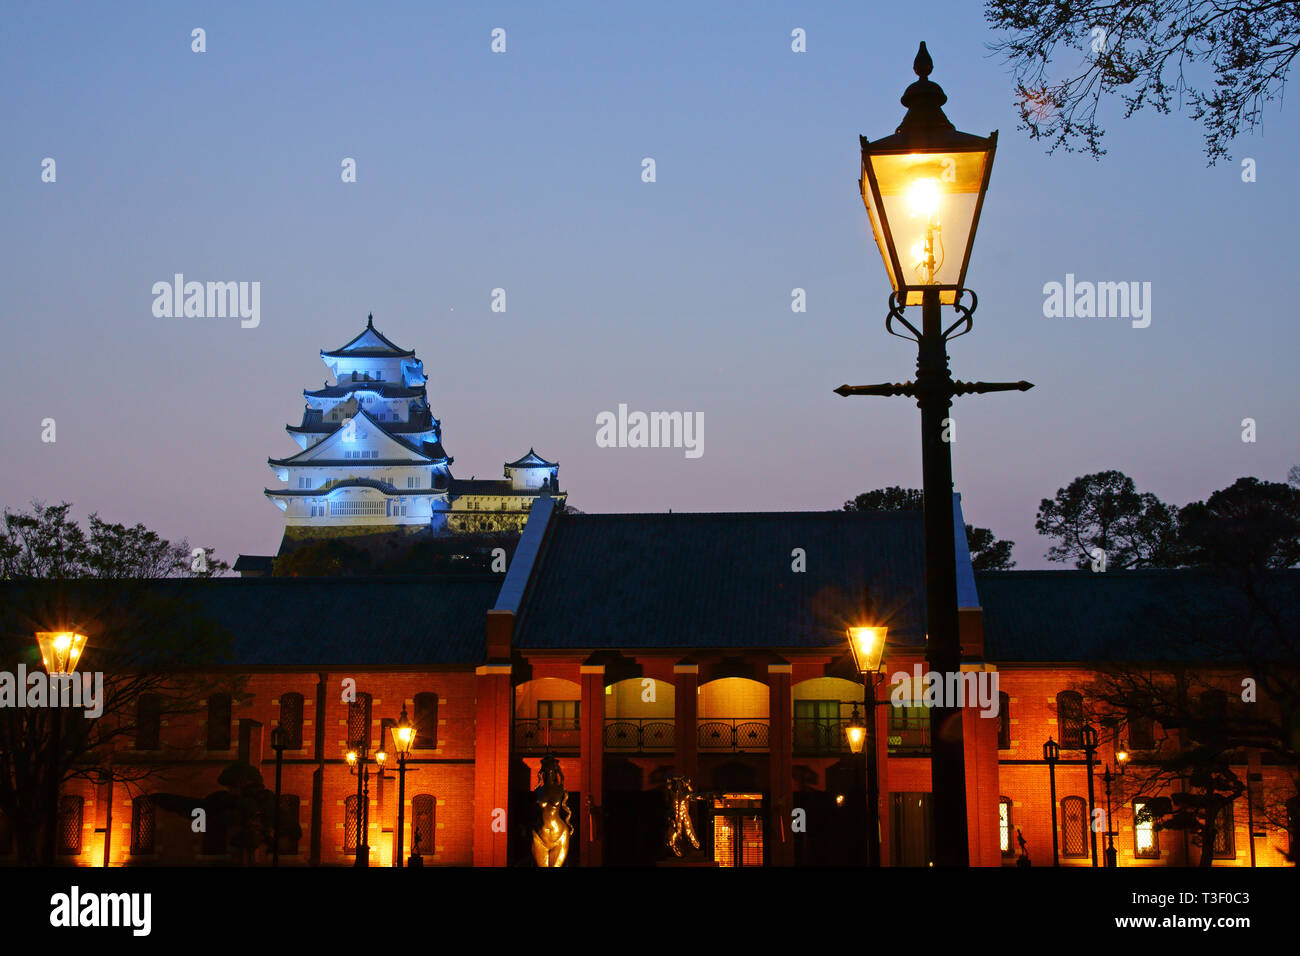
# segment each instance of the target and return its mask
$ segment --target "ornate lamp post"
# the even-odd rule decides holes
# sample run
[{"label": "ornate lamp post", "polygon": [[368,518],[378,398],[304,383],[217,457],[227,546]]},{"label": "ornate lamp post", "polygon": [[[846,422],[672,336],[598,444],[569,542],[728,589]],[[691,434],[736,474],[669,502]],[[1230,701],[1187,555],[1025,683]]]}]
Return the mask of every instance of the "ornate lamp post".
[{"label": "ornate lamp post", "polygon": [[1112,820],[1112,814],[1111,791],[1112,781],[1123,775],[1128,758],[1128,753],[1122,748],[1115,752],[1117,774],[1113,777],[1109,763],[1106,764],[1103,778],[1106,794],[1106,812],[1108,844],[1104,852],[1106,868],[1117,868],[1117,853],[1114,843],[1115,830]]},{"label": "ornate lamp post", "polygon": [[[948,367],[947,341],[971,330],[978,299],[965,285],[965,277],[996,146],[997,132],[986,138],[956,131],[941,109],[947,98],[942,89],[927,78],[934,66],[923,42],[912,66],[918,77],[901,98],[908,111],[894,134],[872,142],[861,136],[861,192],[891,285],[886,331],[918,343],[916,382],[862,386],[844,385],[834,391],[841,395],[904,395],[916,398],[921,414],[929,670],[944,674],[960,670],[951,454],[945,431],[953,397],[970,393],[1029,389],[1030,383],[970,383],[952,380]],[[961,708],[931,707],[930,713],[936,863],[962,867],[969,863]],[[945,329],[940,306],[951,305],[960,317]],[[909,306],[921,306],[920,329],[903,316]]]},{"label": "ornate lamp post", "polygon": [[1090,724],[1085,724],[1081,732],[1082,743],[1085,751],[1088,791],[1088,826],[1090,841],[1092,866],[1097,868],[1098,864],[1096,832],[1094,823],[1095,815],[1094,777],[1093,772],[1097,746],[1097,730]]},{"label": "ornate lamp post", "polygon": [[[369,867],[369,852],[368,837],[369,759],[365,749],[366,744],[363,739],[358,750],[349,751],[346,756],[351,773],[358,778],[356,859],[353,866]],[[380,749],[375,755],[373,760],[381,774],[387,757],[386,753]]]},{"label": "ornate lamp post", "polygon": [[875,727],[876,686],[883,656],[888,627],[851,627],[846,630],[855,665],[863,679],[866,717],[865,727],[860,723],[856,706],[846,731],[851,751],[855,754],[863,751],[865,742],[866,763],[865,776],[868,808],[867,845],[868,866],[880,866],[878,777],[877,772],[877,738]]},{"label": "ornate lamp post", "polygon": [[275,753],[275,804],[273,822],[273,840],[272,863],[273,867],[278,867],[280,841],[282,779],[283,751],[288,747],[288,734],[284,727],[277,725],[271,732],[271,746]]},{"label": "ornate lamp post", "polygon": [[416,729],[409,721],[405,706],[403,704],[399,720],[391,729],[398,763],[399,777],[398,816],[398,828],[395,866],[404,867],[404,805],[406,762],[415,739]]},{"label": "ornate lamp post", "polygon": [[1060,863],[1055,774],[1055,768],[1060,756],[1060,747],[1050,736],[1048,741],[1043,745],[1043,757],[1049,768],[1052,832],[1053,854],[1053,865],[1059,867]]},{"label": "ornate lamp post", "polygon": [[61,689],[70,684],[84,648],[85,636],[74,632],[62,631],[58,632],[36,632],[35,636],[50,685],[50,761],[47,784],[47,819],[43,853],[46,865],[53,865],[57,856],[59,820],[59,794],[62,771],[61,710]]}]

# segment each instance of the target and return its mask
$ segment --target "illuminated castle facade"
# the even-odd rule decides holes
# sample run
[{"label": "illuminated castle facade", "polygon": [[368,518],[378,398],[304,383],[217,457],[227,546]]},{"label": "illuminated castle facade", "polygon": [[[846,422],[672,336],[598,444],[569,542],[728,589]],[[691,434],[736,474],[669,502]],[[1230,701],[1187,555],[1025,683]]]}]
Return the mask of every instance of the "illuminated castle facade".
[{"label": "illuminated castle facade", "polygon": [[558,483],[558,466],[533,452],[504,466],[504,479],[459,481],[450,474],[453,460],[442,447],[440,421],[433,416],[426,394],[427,376],[414,351],[400,348],[375,329],[371,314],[363,331],[339,349],[319,352],[335,381],[316,390],[304,390],[306,405],[301,423],[285,428],[300,448],[297,454],[267,461],[285,487],[265,490],[265,495],[286,514],[286,538],[335,537],[397,530],[442,533],[519,532],[535,499],[544,494],[563,499]]}]

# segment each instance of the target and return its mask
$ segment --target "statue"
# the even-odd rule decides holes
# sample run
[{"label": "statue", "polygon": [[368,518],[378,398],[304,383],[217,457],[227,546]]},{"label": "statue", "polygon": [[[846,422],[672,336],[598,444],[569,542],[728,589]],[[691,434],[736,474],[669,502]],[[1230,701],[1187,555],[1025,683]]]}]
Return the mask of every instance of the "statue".
[{"label": "statue", "polygon": [[669,820],[666,844],[676,857],[683,857],[684,841],[688,841],[695,850],[699,850],[700,846],[690,814],[690,803],[706,800],[708,795],[694,793],[689,777],[679,775],[667,778],[665,784],[669,805]]},{"label": "statue", "polygon": [[542,757],[538,787],[532,792],[539,811],[539,822],[533,831],[532,854],[537,867],[558,867],[564,865],[573,828],[570,822],[570,811],[559,759],[551,752]]},{"label": "statue", "polygon": [[1020,852],[1017,862],[1017,867],[1030,867],[1032,864],[1027,851],[1027,843],[1021,831],[1017,826],[1016,834]]}]

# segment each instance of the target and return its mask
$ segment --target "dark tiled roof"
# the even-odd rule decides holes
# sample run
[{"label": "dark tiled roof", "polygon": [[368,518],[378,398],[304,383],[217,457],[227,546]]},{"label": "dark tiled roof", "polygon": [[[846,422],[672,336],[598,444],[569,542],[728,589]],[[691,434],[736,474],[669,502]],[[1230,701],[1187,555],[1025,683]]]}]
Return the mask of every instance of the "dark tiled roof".
[{"label": "dark tiled roof", "polygon": [[1241,660],[1243,647],[1257,648],[1265,659],[1293,658],[1300,627],[1300,572],[1290,571],[1274,575],[1264,588],[1269,606],[1280,612],[1291,636],[1290,656],[1263,626],[1258,613],[1253,613],[1241,590],[1225,578],[1199,571],[1114,571],[1099,573],[1075,570],[984,572],[974,576],[984,616],[986,658],[1006,662]]},{"label": "dark tiled roof", "polygon": [[536,453],[531,447],[528,453],[519,459],[513,462],[506,463],[505,468],[557,467],[559,463],[547,461]]},{"label": "dark tiled roof", "polygon": [[[843,649],[846,626],[871,620],[890,626],[889,643],[922,643],[924,634],[923,515],[919,512],[814,512],[796,513],[556,515],[525,594],[516,642],[521,648],[753,647],[776,648],[822,647]],[[792,571],[795,548],[805,550],[806,572]],[[874,607],[864,605],[869,591]]]},{"label": "dark tiled roof", "polygon": [[[486,611],[493,606],[502,583],[502,575],[432,577],[234,578],[140,582],[61,581],[58,589],[74,604],[87,607],[140,600],[150,595],[173,595],[189,609],[174,625],[189,632],[198,622],[229,634],[233,642],[216,664],[241,667],[318,667],[327,668],[477,664],[485,658]],[[0,582],[3,629],[10,632],[23,604],[16,582]],[[161,616],[156,627],[168,627],[169,619]],[[28,622],[18,621],[20,631]]]},{"label": "dark tiled roof", "polygon": [[320,398],[341,397],[359,391],[374,391],[384,398],[394,399],[424,397],[425,387],[409,387],[389,382],[372,381],[345,382],[331,386],[327,385],[320,389],[314,390],[304,389],[304,396],[312,398]]},{"label": "dark tiled roof", "polygon": [[237,572],[269,572],[273,571],[274,556],[266,555],[249,555],[239,554],[231,569]]},{"label": "dark tiled roof", "polygon": [[[398,347],[379,332],[373,325],[373,314],[368,317],[367,326],[359,334],[339,349],[321,352],[321,356],[338,357],[374,357],[411,356],[415,354],[413,350],[405,350]],[[378,349],[353,349],[352,346],[363,337],[370,332],[382,343],[382,347]]]}]

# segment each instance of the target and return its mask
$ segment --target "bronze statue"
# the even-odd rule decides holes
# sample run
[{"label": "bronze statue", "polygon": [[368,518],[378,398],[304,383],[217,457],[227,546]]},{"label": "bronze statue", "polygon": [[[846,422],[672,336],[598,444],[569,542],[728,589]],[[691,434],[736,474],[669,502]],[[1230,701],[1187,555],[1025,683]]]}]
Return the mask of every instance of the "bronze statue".
[{"label": "bronze statue", "polygon": [[666,843],[675,856],[682,857],[686,840],[697,851],[700,847],[690,813],[690,803],[706,800],[708,795],[694,793],[689,777],[679,775],[667,778],[665,783],[669,804],[669,822]]},{"label": "bronze statue", "polygon": [[535,863],[540,867],[558,867],[564,865],[573,828],[570,822],[570,811],[559,758],[552,754],[547,754],[542,759],[538,787],[532,792],[539,811],[539,822],[533,833],[532,852]]}]

